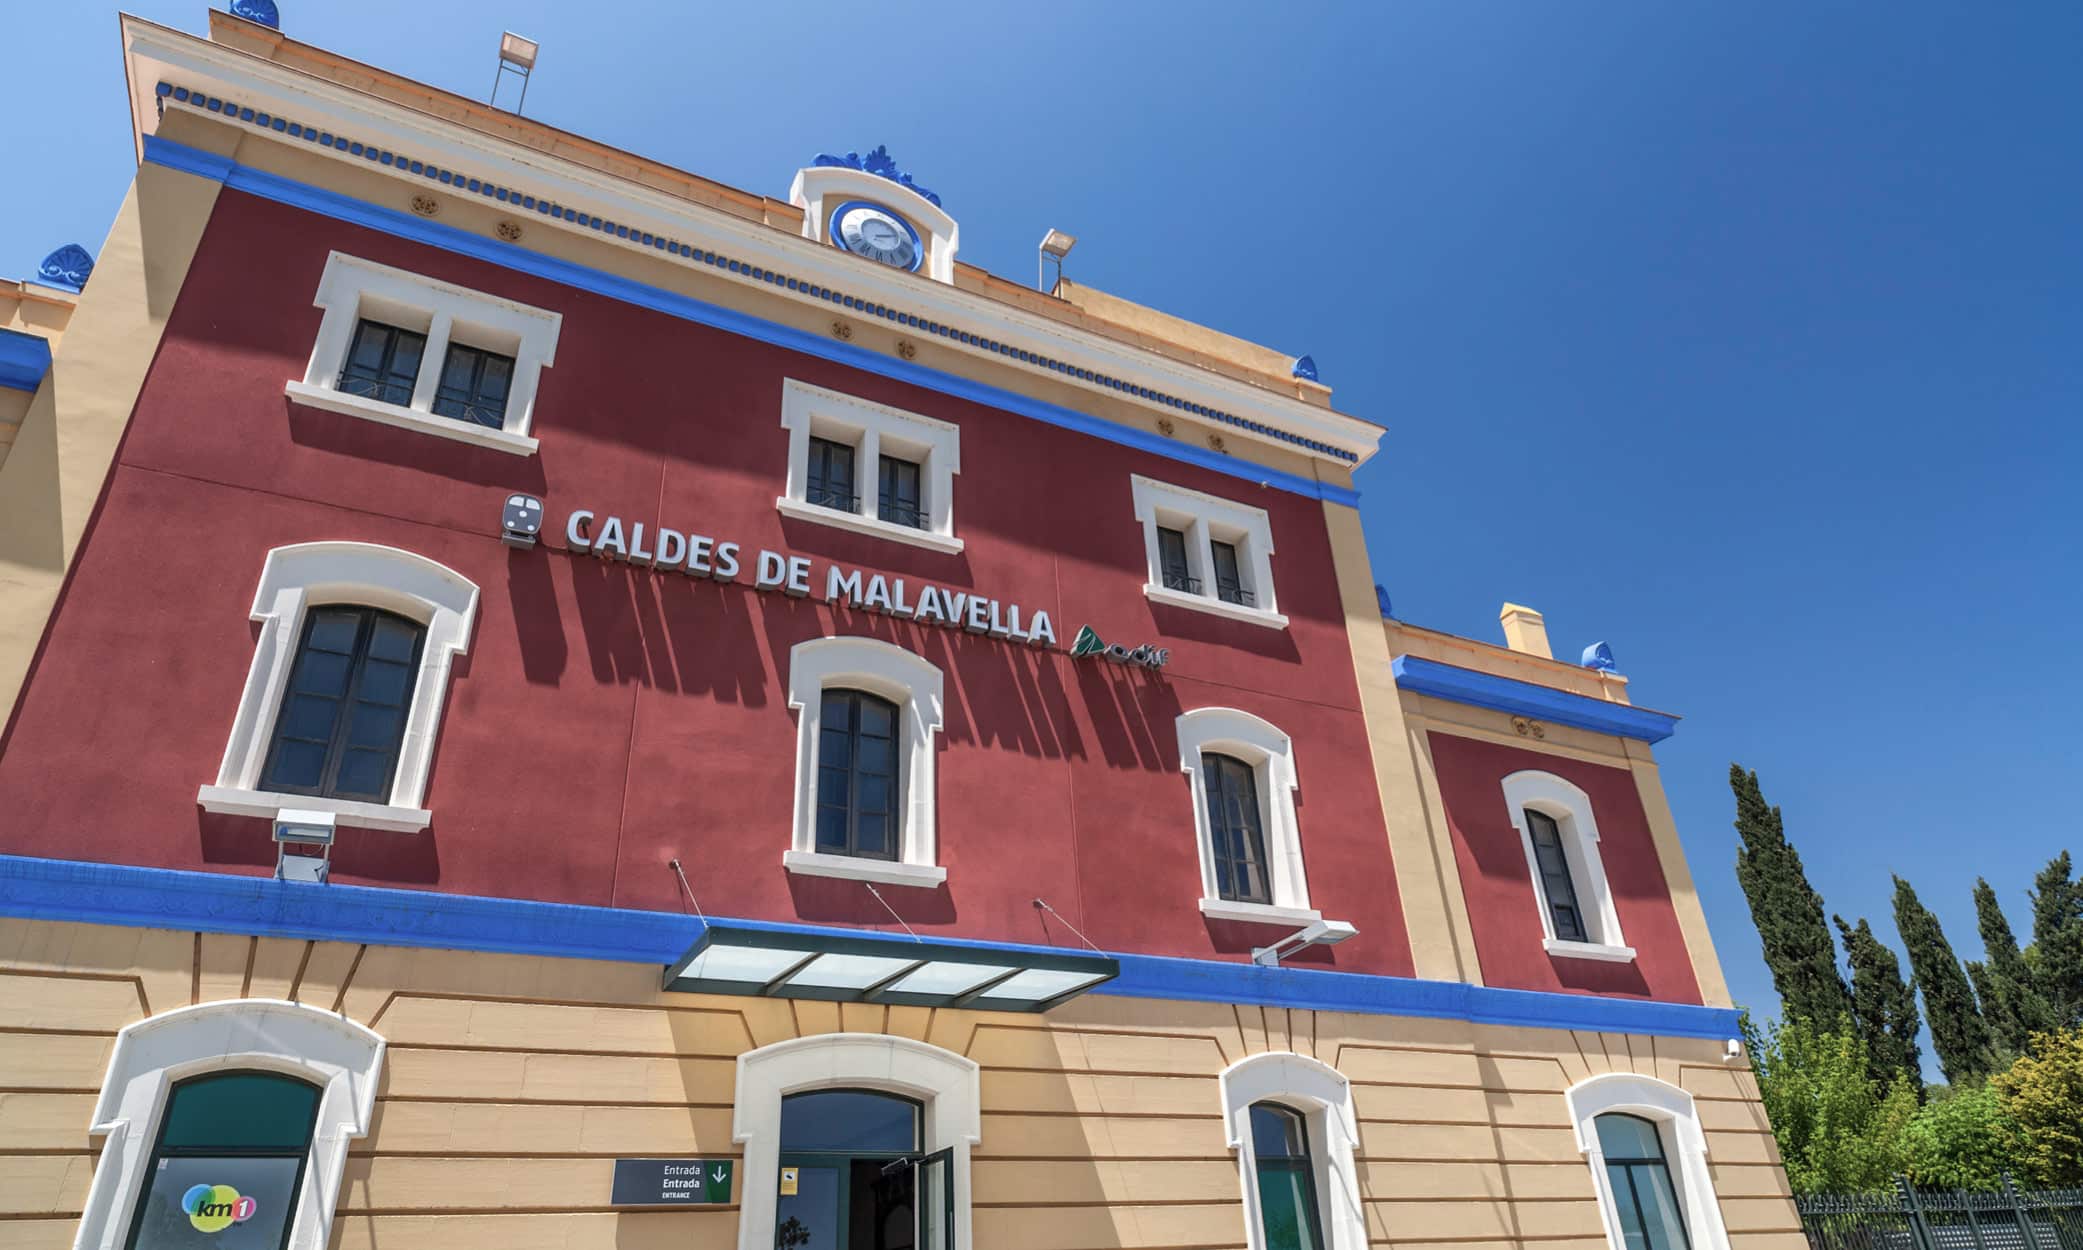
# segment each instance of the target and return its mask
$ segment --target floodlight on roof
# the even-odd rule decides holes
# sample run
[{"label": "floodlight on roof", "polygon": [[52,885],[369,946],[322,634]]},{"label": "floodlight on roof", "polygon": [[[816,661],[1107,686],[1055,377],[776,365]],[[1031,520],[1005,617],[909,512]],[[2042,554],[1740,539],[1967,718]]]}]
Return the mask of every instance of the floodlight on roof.
[{"label": "floodlight on roof", "polygon": [[528,83],[539,54],[540,46],[538,42],[510,31],[504,31],[500,42],[495,79],[490,101],[496,106],[497,92],[507,73],[511,72],[521,79],[520,97],[514,111],[518,114],[524,106]]},{"label": "floodlight on roof", "polygon": [[1040,254],[1038,258],[1038,288],[1047,291],[1053,291],[1054,287],[1046,283],[1046,266],[1049,259],[1055,262],[1057,282],[1061,280],[1063,260],[1076,244],[1076,237],[1051,227],[1046,233],[1039,246]]}]

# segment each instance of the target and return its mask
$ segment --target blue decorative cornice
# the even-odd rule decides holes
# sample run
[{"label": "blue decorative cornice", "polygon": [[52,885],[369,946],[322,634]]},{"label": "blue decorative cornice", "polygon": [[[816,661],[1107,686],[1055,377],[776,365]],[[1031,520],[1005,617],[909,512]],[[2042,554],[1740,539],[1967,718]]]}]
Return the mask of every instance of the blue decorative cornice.
[{"label": "blue decorative cornice", "polygon": [[0,387],[33,392],[38,388],[51,363],[52,355],[48,341],[42,337],[18,331],[0,329]]},{"label": "blue decorative cornice", "polygon": [[1385,619],[1393,619],[1392,600],[1385,587],[1377,583],[1374,587],[1380,614]]},{"label": "blue decorative cornice", "polygon": [[1591,731],[1655,743],[1670,736],[1678,720],[1676,716],[1406,655],[1393,659],[1392,671],[1399,689],[1437,698]]},{"label": "blue decorative cornice", "polygon": [[[678,959],[704,933],[703,921],[689,915],[408,890],[280,881],[270,878],[0,855],[0,916],[81,923],[666,965]],[[1736,1011],[1697,1005],[1491,988],[1452,982],[1145,955],[1118,955],[1122,975],[1093,994],[1467,1020],[1479,1023],[1724,1040],[1738,1035]],[[728,920],[730,925],[780,932],[845,934],[843,927]],[[962,945],[1059,955],[1060,948],[964,940]]]},{"label": "blue decorative cornice", "polygon": [[812,161],[813,167],[834,167],[855,169],[887,179],[918,194],[937,207],[941,205],[941,199],[936,193],[916,183],[910,175],[902,172],[888,153],[885,145],[879,145],[864,156],[857,152],[849,152],[843,156],[820,154]]},{"label": "blue decorative cornice", "polygon": [[91,275],[95,262],[91,254],[78,244],[66,244],[48,254],[38,267],[38,279],[47,285],[69,289],[76,292],[81,291]]},{"label": "blue decorative cornice", "polygon": [[235,16],[271,28],[280,30],[279,10],[273,0],[231,0],[229,11]]},{"label": "blue decorative cornice", "polygon": [[[1351,451],[1128,381],[1081,367],[728,256],[647,232],[520,190],[482,180],[314,126],[308,126],[202,92],[162,82],[155,88],[160,98],[411,175],[459,194],[467,193],[572,224],[638,246],[773,285],[1070,378],[1255,433],[1353,464],[1359,457]],[[319,189],[240,167],[226,158],[149,134],[145,139],[145,160],[231,183],[235,173],[252,184],[300,189],[270,197],[325,213]],[[1326,485],[1301,492],[1356,505],[1358,494],[1348,488]],[[433,223],[420,222],[431,229],[417,233],[390,223],[379,228],[455,249],[431,237],[441,229]],[[1231,474],[1265,481],[1270,470],[1254,467],[1240,470],[1232,465]],[[483,258],[514,267],[503,253]],[[1212,468],[1227,458],[1213,454],[1206,459]],[[1177,442],[1153,438],[1154,446]]]},{"label": "blue decorative cornice", "polygon": [[1292,370],[1292,377],[1313,382],[1320,382],[1317,366],[1311,355],[1304,354],[1295,360]]}]

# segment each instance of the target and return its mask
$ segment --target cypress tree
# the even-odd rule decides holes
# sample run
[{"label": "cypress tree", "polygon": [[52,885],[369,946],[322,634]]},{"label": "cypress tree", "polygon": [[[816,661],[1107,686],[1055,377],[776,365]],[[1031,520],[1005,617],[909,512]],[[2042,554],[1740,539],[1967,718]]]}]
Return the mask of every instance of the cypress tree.
[{"label": "cypress tree", "polygon": [[2032,893],[2034,979],[2058,1026],[2083,1025],[2083,885],[2072,879],[2070,853],[2063,851],[2036,876]]},{"label": "cypress tree", "polygon": [[2024,1055],[2031,1034],[2055,1028],[2054,1012],[2044,997],[2002,911],[1993,887],[1979,877],[1974,892],[1978,925],[1987,956],[1986,965],[1970,963],[1967,968],[1995,1040],[2012,1056]]},{"label": "cypress tree", "polygon": [[1920,1024],[1914,991],[1902,978],[1896,954],[1878,941],[1864,917],[1852,928],[1839,915],[1832,918],[1841,934],[1851,971],[1852,1021],[1865,1044],[1871,1076],[1884,1088],[1905,1076],[1921,1097],[1923,1086],[1920,1050],[1916,1039]]},{"label": "cypress tree", "polygon": [[1916,986],[1923,996],[1924,1016],[1930,1027],[1935,1051],[1948,1082],[1957,1085],[1987,1074],[1994,1065],[1989,1030],[1979,1011],[1969,981],[1933,913],[1923,906],[1909,883],[1896,876],[1894,906],[1897,927],[1907,953]]},{"label": "cypress tree", "polygon": [[1729,778],[1736,803],[1735,827],[1741,838],[1736,867],[1785,1016],[1808,1020],[1821,1030],[1831,1030],[1852,1011],[1852,1000],[1838,971],[1835,948],[1820,897],[1807,880],[1798,852],[1786,841],[1780,810],[1764,802],[1756,774],[1732,763]]}]

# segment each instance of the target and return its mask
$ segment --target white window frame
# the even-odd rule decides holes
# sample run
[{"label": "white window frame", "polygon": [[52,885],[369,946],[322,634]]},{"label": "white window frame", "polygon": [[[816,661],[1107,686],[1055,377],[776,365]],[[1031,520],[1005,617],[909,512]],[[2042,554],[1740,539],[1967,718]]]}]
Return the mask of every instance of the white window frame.
[{"label": "white window frame", "polygon": [[971,1241],[971,1151],[982,1140],[979,1066],[971,1059],[923,1042],[882,1034],[835,1033],[774,1043],[740,1055],[736,1062],[733,1134],[743,1150],[738,1245],[741,1250],[772,1250],[775,1236],[782,1099],[789,1094],[829,1088],[867,1088],[898,1094],[921,1102],[924,1152],[951,1150],[956,1201],[952,1245],[968,1248]]},{"label": "white window frame", "polygon": [[1618,1222],[1617,1207],[1595,1125],[1597,1116],[1611,1112],[1628,1113],[1650,1121],[1657,1127],[1693,1250],[1728,1250],[1729,1242],[1707,1156],[1707,1147],[1692,1095],[1675,1085],[1649,1077],[1626,1073],[1607,1073],[1582,1080],[1567,1090],[1566,1097],[1580,1151],[1590,1166],[1602,1220],[1611,1250],[1626,1250],[1627,1243]]},{"label": "white window frame", "polygon": [[[943,725],[943,675],[940,669],[913,653],[875,638],[848,636],[808,640],[791,648],[789,664],[789,707],[798,713],[798,727],[792,844],[783,857],[784,867],[792,873],[931,888],[946,881],[946,869],[937,863],[937,737]],[[815,831],[819,736],[823,691],[833,687],[864,690],[890,700],[898,706],[899,857],[890,861],[818,852]]]},{"label": "white window frame", "polygon": [[[1294,799],[1299,779],[1291,739],[1277,727],[1255,715],[1231,707],[1189,709],[1174,722],[1180,750],[1180,768],[1188,775],[1203,887],[1200,910],[1209,919],[1304,925],[1321,919],[1321,911],[1311,908]],[[1224,900],[1220,895],[1213,848],[1209,798],[1201,757],[1208,751],[1229,755],[1249,764],[1255,770],[1272,902],[1264,904]]]},{"label": "white window frame", "polygon": [[1250,1107],[1265,1100],[1283,1104],[1301,1113],[1305,1121],[1326,1250],[1367,1250],[1368,1240],[1355,1159],[1358,1145],[1357,1121],[1347,1077],[1321,1061],[1292,1052],[1268,1052],[1242,1059],[1221,1072],[1219,1085],[1228,1144],[1236,1153],[1245,1200],[1246,1244],[1249,1250],[1266,1250]]},{"label": "white window frame", "polygon": [[[519,455],[534,455],[540,441],[531,434],[541,370],[553,365],[562,315],[336,252],[330,253],[314,302],[324,313],[304,378],[287,382],[284,393],[300,404]],[[401,406],[337,390],[357,324],[364,316],[428,336],[411,402]],[[450,342],[511,355],[515,362],[503,428],[497,430],[433,413],[432,406]]]},{"label": "white window frame", "polygon": [[[954,532],[952,481],[960,471],[959,428],[953,424],[791,379],[784,379],[781,425],[788,431],[788,456],[785,492],[776,498],[777,510],[790,518],[836,527],[949,554],[962,552],[965,544]],[[854,514],[808,502],[810,438],[814,436],[854,446],[857,508]],[[927,523],[922,529],[886,521],[879,517],[879,461],[884,450],[921,465],[921,488]]]},{"label": "white window frame", "polygon": [[[355,542],[318,542],[274,548],[267,556],[249,616],[262,627],[217,779],[199,789],[196,801],[209,812],[272,818],[284,809],[333,812],[339,824],[398,832],[416,832],[431,823],[432,813],[421,807],[455,656],[466,651],[478,602],[478,587],[460,574],[424,556],[391,547]],[[340,604],[380,608],[410,618],[427,629],[389,800],[383,804],[261,790],[260,780],[309,607]]]},{"label": "white window frame", "polygon": [[[1544,949],[1553,956],[1615,962],[1632,962],[1637,952],[1624,941],[1614,898],[1599,851],[1599,833],[1591,802],[1583,790],[1559,776],[1539,770],[1522,770],[1503,778],[1502,788],[1511,821],[1520,836],[1544,936]],[[1530,828],[1523,812],[1530,807],[1555,820],[1587,932],[1586,941],[1560,940],[1554,929]]]},{"label": "white window frame", "polygon": [[89,1132],[105,1138],[74,1244],[77,1250],[118,1250],[126,1241],[172,1086],[179,1081],[216,1071],[263,1070],[295,1077],[319,1086],[321,1097],[288,1244],[289,1250],[324,1250],[330,1235],[351,1141],[368,1133],[385,1051],[384,1038],[358,1023],[314,1007],[286,1001],[241,999],[183,1007],[129,1025],[118,1033]]},{"label": "white window frame", "polygon": [[[1271,559],[1274,552],[1269,517],[1265,510],[1137,475],[1132,475],[1133,513],[1143,530],[1148,574],[1144,592],[1151,601],[1208,613],[1269,628],[1285,629],[1289,619],[1278,611]],[[1198,580],[1203,590],[1197,593],[1166,588],[1157,533],[1160,526],[1181,531],[1185,537],[1190,575]],[[1231,542],[1238,550],[1239,571],[1256,602],[1252,606],[1222,601],[1216,589],[1211,541]]]}]

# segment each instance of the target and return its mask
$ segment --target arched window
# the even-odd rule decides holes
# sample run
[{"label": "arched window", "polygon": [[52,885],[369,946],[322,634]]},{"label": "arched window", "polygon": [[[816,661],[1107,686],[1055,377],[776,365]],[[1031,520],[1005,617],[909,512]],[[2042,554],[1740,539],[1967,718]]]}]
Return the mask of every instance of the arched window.
[{"label": "arched window", "polygon": [[1505,777],[1501,786],[1511,821],[1520,834],[1548,953],[1554,956],[1624,962],[1636,957],[1622,936],[1616,904],[1600,856],[1598,827],[1589,797],[1579,787],[1552,773],[1525,769]]},{"label": "arched window", "polygon": [[1368,1240],[1356,1165],[1357,1125],[1348,1082],[1341,1073],[1318,1060],[1289,1052],[1254,1054],[1225,1069],[1219,1081],[1229,1145],[1236,1150],[1245,1199],[1246,1243],[1249,1250],[1366,1250]]},{"label": "arched window", "polygon": [[1219,897],[1227,901],[1263,904],[1272,903],[1266,863],[1263,815],[1254,767],[1233,756],[1212,751],[1202,753],[1203,778],[1209,807],[1208,817]]},{"label": "arched window", "polygon": [[406,832],[426,828],[432,814],[421,808],[454,658],[466,650],[479,595],[475,584],[439,563],[400,549],[362,543],[320,542],[275,548],[268,555],[250,614],[262,627],[216,782],[200,787],[196,800],[207,811],[271,818],[285,808],[330,811],[342,825]]},{"label": "arched window", "polygon": [[262,785],[268,790],[382,803],[389,797],[426,631],[419,623],[380,609],[332,605],[310,609],[278,714]]},{"label": "arched window", "polygon": [[799,713],[793,835],[782,862],[790,872],[932,888],[945,880],[947,871],[937,864],[935,738],[942,725],[942,673],[920,656],[886,642],[862,636],[806,640],[791,649],[788,675],[790,707]]},{"label": "arched window", "polygon": [[1176,720],[1181,769],[1188,774],[1203,882],[1202,912],[1210,918],[1251,922],[1306,924],[1322,918],[1310,905],[1295,810],[1296,768],[1291,740],[1276,727],[1254,715],[1232,708],[1204,708],[1187,711]]},{"label": "arched window", "polygon": [[1323,1250],[1321,1219],[1305,1117],[1298,1111],[1269,1100],[1252,1105],[1250,1112],[1264,1250]]},{"label": "arched window", "polygon": [[232,1250],[323,1250],[329,1239],[351,1145],[370,1129],[384,1051],[383,1038],[359,1024],[318,1008],[273,1000],[226,1000],[179,1008],[129,1025],[118,1033],[93,1115],[92,1134],[103,1139],[74,1244],[84,1250],[153,1250],[166,1246]]},{"label": "arched window", "polygon": [[824,691],[819,725],[816,848],[819,853],[889,860],[899,859],[899,779],[897,771],[899,709],[894,702],[865,691],[832,687]]},{"label": "arched window", "polygon": [[1691,1094],[1677,1086],[1652,1078],[1626,1073],[1608,1073],[1572,1085],[1566,1096],[1580,1149],[1587,1160],[1611,1250],[1728,1250],[1728,1239],[1707,1159],[1706,1143]]},{"label": "arched window", "polygon": [[147,1170],[148,1186],[138,1206],[128,1244],[134,1248],[205,1244],[225,1250],[277,1250],[285,1241],[292,1225],[322,1090],[306,1081],[270,1072],[234,1070],[187,1079],[173,1086]]},{"label": "arched window", "polygon": [[1594,1122],[1626,1250],[1690,1250],[1690,1243],[1661,1137],[1655,1123],[1634,1114],[1614,1112],[1597,1116]]}]

